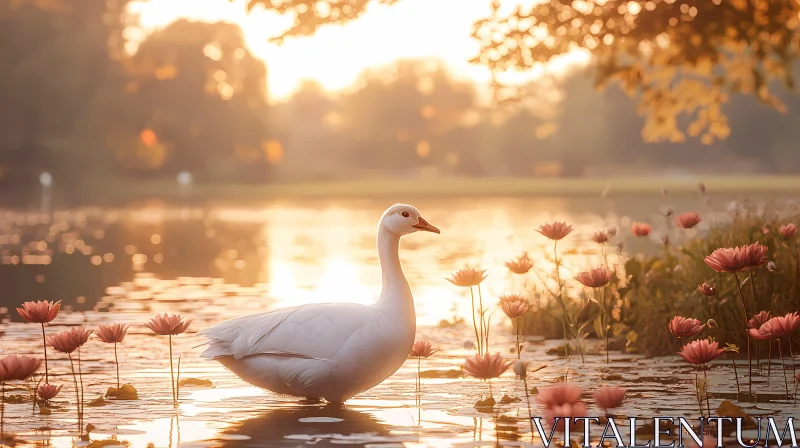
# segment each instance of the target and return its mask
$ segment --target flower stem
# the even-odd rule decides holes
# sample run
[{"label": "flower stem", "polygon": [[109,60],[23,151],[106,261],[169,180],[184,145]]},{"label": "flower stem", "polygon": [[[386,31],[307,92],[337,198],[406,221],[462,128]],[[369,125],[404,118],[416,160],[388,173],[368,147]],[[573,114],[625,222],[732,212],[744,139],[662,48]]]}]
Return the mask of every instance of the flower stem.
[{"label": "flower stem", "polygon": [[520,319],[516,317],[516,349],[518,357],[518,359],[521,359],[521,352],[520,339],[519,341],[520,335]]},{"label": "flower stem", "polygon": [[781,343],[780,338],[778,338],[777,341],[779,353],[779,357],[781,358],[781,370],[783,371],[783,375],[785,383],[786,392],[787,398],[787,400],[790,394],[788,385],[788,381],[786,375],[786,370],[784,366],[783,365],[783,359]]},{"label": "flower stem", "polygon": [[472,315],[473,325],[475,332],[478,354],[479,356],[482,355],[481,343],[481,339],[478,333],[478,327],[475,315],[475,304],[474,291],[472,286],[469,286],[470,291],[472,306]]},{"label": "flower stem", "polygon": [[768,388],[771,376],[771,364],[772,350],[773,342],[772,344],[772,339],[767,340],[769,346],[768,351],[768,368],[767,383]]},{"label": "flower stem", "polygon": [[482,294],[480,284],[477,285],[479,296],[479,300],[481,328],[481,337],[485,340],[483,347],[484,353],[488,353],[489,351],[488,334],[489,330],[485,320],[485,311],[482,302]]},{"label": "flower stem", "polygon": [[706,398],[707,409],[709,417],[711,414],[708,387],[709,387],[706,370],[704,369],[703,368],[704,380],[704,394]]},{"label": "flower stem", "polygon": [[173,356],[172,339],[172,335],[169,335],[169,352],[170,364],[171,380],[172,392],[173,402],[176,403],[175,381],[173,363]]},{"label": "flower stem", "polygon": [[[748,270],[748,273],[750,281],[753,298],[754,314],[758,308],[756,291],[755,288],[752,270]],[[772,305],[770,302],[768,311],[772,311]]]},{"label": "flower stem", "polygon": [[606,292],[606,287],[602,288],[603,292],[603,299],[602,303],[603,309],[603,315],[602,319],[603,323],[603,330],[605,338],[606,358],[606,363],[609,364],[609,338],[608,317],[608,312]]},{"label": "flower stem", "polygon": [[82,434],[81,414],[80,403],[80,394],[79,387],[74,364],[73,359],[70,352],[68,354],[69,359],[75,387],[76,395],[76,404],[78,417],[78,421],[79,433]]},{"label": "flower stem", "polygon": [[421,391],[421,357],[418,356],[418,368],[417,385],[417,389],[420,393]]},{"label": "flower stem", "polygon": [[562,321],[565,352],[566,361],[570,361],[569,346],[567,339],[568,313],[563,298],[563,293],[560,276],[560,264],[557,249],[558,240],[554,240],[554,257],[556,281],[557,281],[558,299],[562,307],[563,315],[563,323]]},{"label": "flower stem", "polygon": [[733,272],[736,281],[740,299],[744,315],[743,314],[744,324],[744,330],[746,334],[747,340],[748,368],[748,401],[752,400],[752,378],[753,372],[752,368],[751,345],[751,338],[748,329],[748,315],[744,297],[739,279],[737,273]]},{"label": "flower stem", "polygon": [[697,399],[700,412],[700,415],[703,416],[702,399],[701,401],[700,389],[699,380],[697,372],[697,367],[695,367],[695,377],[696,379],[695,384],[696,388],[695,393]]},{"label": "flower stem", "polygon": [[44,323],[41,323],[42,335],[44,353],[45,371],[45,383],[49,383],[48,365],[47,348],[45,331],[44,327]]},{"label": "flower stem", "polygon": [[114,345],[114,351],[116,368],[117,384],[118,393],[119,393],[120,385],[120,381],[119,366],[117,350],[117,343],[115,340]]},{"label": "flower stem", "polygon": [[5,441],[4,434],[4,421],[5,399],[5,381],[0,382],[2,391],[0,397],[0,442]]},{"label": "flower stem", "polygon": [[790,354],[792,365],[792,374],[794,390],[795,391],[793,399],[794,399],[794,404],[796,404],[797,396],[797,383],[795,365],[795,359],[793,353],[791,334],[788,338]]}]

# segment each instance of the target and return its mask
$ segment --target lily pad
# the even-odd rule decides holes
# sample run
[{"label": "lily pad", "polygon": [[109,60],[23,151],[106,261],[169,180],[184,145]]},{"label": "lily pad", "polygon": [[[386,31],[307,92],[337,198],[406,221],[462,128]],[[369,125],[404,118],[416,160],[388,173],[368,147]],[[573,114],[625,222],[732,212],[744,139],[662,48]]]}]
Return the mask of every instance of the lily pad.
[{"label": "lily pad", "polygon": [[501,397],[500,404],[504,404],[517,403],[522,401],[522,399],[518,397],[512,397],[505,394]]},{"label": "lily pad", "polygon": [[127,446],[130,444],[126,441],[121,441],[113,439],[106,439],[104,440],[96,440],[87,445],[87,448],[99,448],[115,446]]},{"label": "lily pad", "polygon": [[108,403],[107,402],[102,396],[88,402],[86,406],[93,407],[101,407],[106,405]]},{"label": "lily pad", "polygon": [[183,387],[186,386],[209,387],[214,387],[213,383],[210,380],[206,379],[190,378],[186,378],[188,379],[183,379],[179,381],[179,386]]},{"label": "lily pad", "polygon": [[39,412],[40,415],[50,415],[52,414],[52,410],[50,408],[46,407],[40,407]]},{"label": "lily pad", "polygon": [[475,404],[475,408],[480,409],[492,408],[496,403],[495,399],[491,396],[488,397],[483,399],[479,399]]},{"label": "lily pad", "polygon": [[109,387],[105,395],[106,399],[107,398],[118,400],[137,400],[139,399],[137,390],[133,386],[129,384],[124,384],[119,388]]},{"label": "lily pad", "polygon": [[756,428],[757,426],[755,422],[743,409],[732,402],[724,399],[720,404],[717,410],[717,415],[721,417],[727,417],[735,419],[739,417],[742,417],[743,428],[748,429]]}]

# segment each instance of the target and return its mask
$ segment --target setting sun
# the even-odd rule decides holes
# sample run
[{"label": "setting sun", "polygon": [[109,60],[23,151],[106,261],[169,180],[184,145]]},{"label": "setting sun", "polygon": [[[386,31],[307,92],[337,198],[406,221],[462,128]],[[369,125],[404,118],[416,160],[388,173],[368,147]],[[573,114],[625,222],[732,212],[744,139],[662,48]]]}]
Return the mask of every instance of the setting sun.
[{"label": "setting sun", "polygon": [[[278,35],[291,24],[291,19],[257,8],[248,13],[244,2],[223,0],[150,0],[131,4],[130,11],[138,15],[145,33],[129,32],[126,37],[133,42],[131,48],[149,32],[180,18],[203,21],[223,21],[237,24],[242,28],[247,45],[255,56],[265,61],[267,68],[268,88],[271,100],[285,99],[295,91],[303,80],[315,80],[330,92],[350,88],[364,69],[388,64],[400,59],[437,59],[443,61],[455,76],[485,85],[491,80],[488,68],[468,63],[478,52],[478,44],[471,36],[473,22],[489,14],[489,2],[467,2],[455,0],[404,0],[392,6],[375,5],[362,17],[343,26],[325,26],[312,37],[289,38],[281,46],[268,40]],[[576,52],[548,64],[548,73],[563,73],[577,64],[586,64],[587,54]],[[530,80],[542,75],[543,68],[514,77],[519,80]],[[531,1],[517,0],[503,3],[507,7]]]}]

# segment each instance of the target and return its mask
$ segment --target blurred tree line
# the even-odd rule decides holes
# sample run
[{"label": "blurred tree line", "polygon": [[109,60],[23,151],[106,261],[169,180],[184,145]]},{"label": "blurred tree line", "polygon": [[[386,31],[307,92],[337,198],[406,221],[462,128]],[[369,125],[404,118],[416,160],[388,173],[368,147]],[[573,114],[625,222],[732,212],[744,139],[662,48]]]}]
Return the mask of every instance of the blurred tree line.
[{"label": "blurred tree line", "polygon": [[[188,171],[201,182],[250,182],[333,179],[386,174],[453,175],[576,176],[598,174],[639,174],[653,169],[793,173],[800,172],[800,152],[794,150],[800,129],[800,100],[753,69],[750,73],[764,83],[750,84],[763,104],[785,107],[790,113],[780,117],[748,96],[723,97],[714,89],[718,103],[682,104],[659,94],[630,73],[598,71],[596,64],[565,79],[543,79],[525,87],[528,98],[505,108],[496,108],[474,85],[454,78],[436,61],[400,61],[391,66],[367,70],[351,90],[334,95],[307,81],[292,98],[270,106],[265,65],[248,51],[238,26],[225,23],[198,23],[181,20],[151,34],[132,52],[126,50],[125,30],[136,24],[124,13],[128,0],[87,1],[45,0],[0,0],[0,127],[0,186],[11,189],[37,184],[40,172],[49,171],[63,188],[94,178],[174,179],[177,172]],[[296,11],[297,23],[290,33],[309,33],[322,24],[355,18],[369,1],[342,2],[340,16],[328,9],[328,19]],[[627,78],[628,91],[615,87],[596,91],[597,78]],[[661,11],[667,4],[681,12],[686,1],[646,2],[640,11]],[[654,127],[671,131],[645,145],[641,132]],[[700,136],[713,132],[714,139],[672,139],[685,128]],[[276,1],[268,7],[291,12],[301,1]],[[499,67],[532,59],[507,56],[492,63]],[[599,6],[593,14],[632,14]],[[533,60],[545,60],[545,50],[527,41],[528,47],[540,51]],[[550,53],[558,54],[567,43],[550,42]],[[694,87],[681,94],[688,98],[704,96]],[[730,138],[718,139],[729,131],[720,132],[720,120],[733,131]],[[593,27],[582,37],[569,30],[569,43],[596,31]],[[657,96],[666,112],[649,107]],[[790,81],[793,65],[785,65],[785,80]],[[692,117],[679,113],[686,107],[698,113]],[[719,87],[735,82],[719,80]],[[646,113],[637,113],[637,101]]]}]

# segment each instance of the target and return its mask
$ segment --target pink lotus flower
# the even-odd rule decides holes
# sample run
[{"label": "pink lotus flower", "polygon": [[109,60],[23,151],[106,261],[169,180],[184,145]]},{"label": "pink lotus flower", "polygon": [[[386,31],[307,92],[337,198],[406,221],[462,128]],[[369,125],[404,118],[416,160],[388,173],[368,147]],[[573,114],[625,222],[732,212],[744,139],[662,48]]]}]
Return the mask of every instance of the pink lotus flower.
[{"label": "pink lotus flower", "polygon": [[748,331],[751,337],[757,340],[766,340],[771,339],[776,337],[772,330],[770,326],[766,323],[758,328],[749,328]]},{"label": "pink lotus flower", "polygon": [[781,236],[786,240],[790,240],[796,235],[798,231],[798,227],[794,223],[790,223],[779,227],[778,231]]},{"label": "pink lotus flower", "polygon": [[631,225],[631,230],[634,235],[638,237],[643,237],[647,236],[651,233],[652,229],[652,225],[645,223],[638,222]]},{"label": "pink lotus flower", "polygon": [[487,276],[484,270],[478,270],[471,268],[464,268],[451,275],[451,278],[447,278],[446,280],[455,285],[461,287],[470,287],[479,285]]},{"label": "pink lotus flower", "polygon": [[86,343],[93,332],[82,327],[72,327],[71,329],[60,332],[47,338],[48,343],[57,351],[70,354]]},{"label": "pink lotus flower", "polygon": [[784,337],[789,336],[794,333],[800,324],[800,314],[796,313],[788,313],[784,316],[775,317],[766,322],[762,327],[766,326],[775,337]]},{"label": "pink lotus flower", "polygon": [[157,315],[144,325],[156,334],[164,336],[167,335],[176,335],[184,333],[192,322],[192,318],[184,321],[180,315],[167,315],[166,313],[162,315]]},{"label": "pink lotus flower", "polygon": [[63,385],[56,386],[46,383],[42,383],[38,388],[37,394],[40,398],[46,402],[56,397],[62,389]]},{"label": "pink lotus flower", "polygon": [[125,337],[128,329],[128,324],[114,323],[107,325],[100,325],[96,333],[100,340],[105,343],[122,343]]},{"label": "pink lotus flower", "polygon": [[529,311],[530,305],[525,299],[518,295],[514,294],[500,297],[499,302],[500,306],[503,311],[509,318],[514,319],[521,317]]},{"label": "pink lotus flower", "polygon": [[767,247],[757,242],[753,244],[731,248],[723,248],[717,249],[704,259],[705,263],[717,272],[733,273],[754,268],[759,266],[767,261],[766,257]]},{"label": "pink lotus flower", "polygon": [[705,325],[698,320],[693,318],[685,318],[681,316],[676,316],[669,322],[668,327],[671,333],[677,338],[681,339],[691,337],[699,333],[704,329]]},{"label": "pink lotus flower", "polygon": [[413,358],[427,358],[439,351],[432,348],[431,344],[427,341],[421,341],[416,341],[413,345],[409,356]]},{"label": "pink lotus flower", "polygon": [[594,233],[591,237],[592,240],[597,243],[601,244],[607,242],[609,239],[609,235],[604,231],[599,231]]},{"label": "pink lotus flower", "polygon": [[748,325],[750,329],[758,329],[768,321],[771,319],[771,313],[768,311],[762,311],[755,315],[748,321]]},{"label": "pink lotus flower", "polygon": [[676,222],[679,227],[685,229],[690,229],[694,227],[702,221],[699,213],[693,212],[689,212],[678,215],[676,218]]},{"label": "pink lotus flower", "polygon": [[598,407],[605,410],[617,408],[621,406],[626,394],[626,389],[616,386],[614,387],[602,387],[595,391],[593,395],[595,403]]},{"label": "pink lotus flower", "polygon": [[25,356],[9,355],[3,358],[0,358],[0,382],[4,382],[18,380],[25,380],[32,376],[37,371],[41,364],[42,360]]},{"label": "pink lotus flower", "polygon": [[528,272],[532,269],[533,265],[532,261],[527,254],[528,253],[524,253],[516,259],[506,262],[505,265],[512,273],[520,275],[526,274]]},{"label": "pink lotus flower", "polygon": [[717,342],[710,342],[706,339],[702,339],[685,344],[678,354],[686,361],[694,365],[699,365],[706,364],[717,358],[720,354],[724,352],[724,349],[720,348]]},{"label": "pink lotus flower", "polygon": [[594,288],[605,287],[610,281],[612,273],[602,266],[579,274],[574,278],[587,287]]},{"label": "pink lotus flower", "polygon": [[462,366],[465,371],[470,375],[476,378],[483,379],[489,379],[498,377],[508,370],[513,361],[503,359],[499,353],[492,355],[487,353],[482,356],[476,355],[472,358],[467,358]]},{"label": "pink lotus flower", "polygon": [[573,229],[571,225],[567,225],[566,223],[562,222],[555,222],[542,225],[536,230],[546,237],[552,240],[557,241],[562,239],[572,232]]},{"label": "pink lotus flower", "polygon": [[716,288],[708,283],[704,283],[698,286],[698,290],[703,294],[708,297],[713,297],[716,293]]},{"label": "pink lotus flower", "polygon": [[580,388],[568,383],[563,382],[559,382],[550,386],[541,388],[538,395],[538,402],[546,409],[552,408],[569,404],[575,404],[579,402],[582,391]]},{"label": "pink lotus flower", "polygon": [[587,409],[584,403],[580,402],[570,404],[566,404],[545,409],[544,414],[546,422],[558,430],[563,430],[565,423],[565,419],[570,419],[571,427],[574,427],[575,423],[574,418],[579,417],[585,417],[587,414]]},{"label": "pink lotus flower", "polygon": [[42,301],[35,302],[24,302],[21,308],[17,308],[17,311],[26,321],[34,323],[48,323],[54,320],[57,316],[60,309],[61,301],[56,302]]}]

